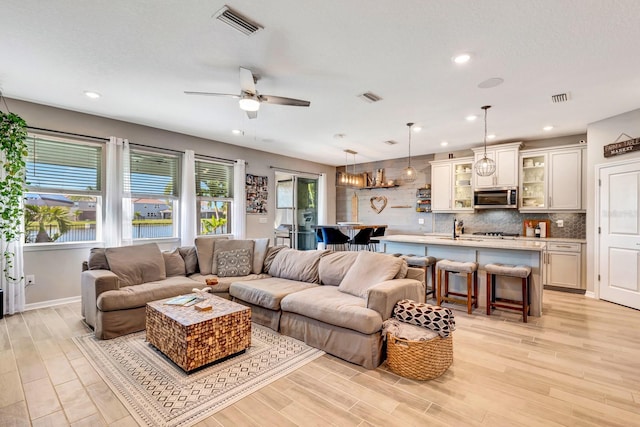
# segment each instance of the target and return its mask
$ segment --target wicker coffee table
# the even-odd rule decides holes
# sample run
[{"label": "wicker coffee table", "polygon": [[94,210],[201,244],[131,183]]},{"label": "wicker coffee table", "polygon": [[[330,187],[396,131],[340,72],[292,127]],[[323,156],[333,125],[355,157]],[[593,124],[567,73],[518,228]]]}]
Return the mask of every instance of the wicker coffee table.
[{"label": "wicker coffee table", "polygon": [[211,296],[209,300],[213,307],[211,311],[198,311],[193,306],[188,307],[163,304],[169,299],[160,300],[148,303],[146,309],[146,340],[163,353],[184,370],[188,372],[215,361],[247,349],[251,342],[251,312],[250,308],[216,296]]}]

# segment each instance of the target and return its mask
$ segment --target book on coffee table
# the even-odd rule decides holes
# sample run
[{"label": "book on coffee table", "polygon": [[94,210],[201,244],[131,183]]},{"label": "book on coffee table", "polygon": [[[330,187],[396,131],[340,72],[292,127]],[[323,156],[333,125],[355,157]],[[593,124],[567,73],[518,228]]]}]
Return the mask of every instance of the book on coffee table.
[{"label": "book on coffee table", "polygon": [[200,300],[194,295],[185,295],[181,296],[175,297],[164,302],[164,304],[168,305],[189,306],[190,306],[198,302]]}]

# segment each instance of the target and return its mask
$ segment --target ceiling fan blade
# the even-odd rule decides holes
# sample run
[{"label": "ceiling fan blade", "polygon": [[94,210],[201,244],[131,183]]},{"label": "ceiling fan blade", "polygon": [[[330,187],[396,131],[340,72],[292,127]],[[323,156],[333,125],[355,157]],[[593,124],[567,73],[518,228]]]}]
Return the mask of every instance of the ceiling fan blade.
[{"label": "ceiling fan blade", "polygon": [[247,92],[253,94],[257,94],[256,90],[254,77],[252,71],[246,68],[240,67],[240,84],[242,91]]},{"label": "ceiling fan blade", "polygon": [[296,99],[284,97],[268,95],[260,95],[259,100],[266,103],[283,105],[307,107],[310,106],[310,101]]},{"label": "ceiling fan blade", "polygon": [[184,91],[185,94],[190,95],[194,95],[213,96],[228,97],[238,99],[241,97],[238,95],[231,94],[215,93],[206,92],[190,91]]},{"label": "ceiling fan blade", "polygon": [[246,111],[247,115],[249,119],[256,119],[258,111]]}]

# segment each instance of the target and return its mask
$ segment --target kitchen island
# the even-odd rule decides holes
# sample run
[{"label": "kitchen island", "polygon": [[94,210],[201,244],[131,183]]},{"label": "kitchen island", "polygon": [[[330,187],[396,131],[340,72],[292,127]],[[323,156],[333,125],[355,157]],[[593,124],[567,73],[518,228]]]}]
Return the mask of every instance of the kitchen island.
[{"label": "kitchen island", "polygon": [[[547,244],[543,241],[538,241],[489,237],[465,236],[455,239],[451,236],[436,234],[429,235],[392,235],[380,237],[381,251],[389,253],[413,254],[423,256],[432,256],[438,259],[447,259],[459,261],[474,261],[479,264],[478,275],[478,286],[479,290],[478,303],[483,309],[476,309],[475,313],[485,313],[486,295],[486,273],[483,266],[490,263],[498,263],[520,265],[527,265],[531,267],[530,312],[531,316],[542,316],[542,256]],[[514,299],[520,299],[520,285],[517,279],[498,277],[498,289],[501,296]],[[466,292],[466,285],[460,276],[449,284],[455,290]],[[508,280],[515,280],[514,285],[509,287],[499,284]]]}]

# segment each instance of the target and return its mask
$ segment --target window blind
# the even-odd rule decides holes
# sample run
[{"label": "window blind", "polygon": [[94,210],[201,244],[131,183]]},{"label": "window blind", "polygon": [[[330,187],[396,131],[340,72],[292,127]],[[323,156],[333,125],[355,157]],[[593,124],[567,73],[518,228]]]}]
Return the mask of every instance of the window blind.
[{"label": "window blind", "polygon": [[233,166],[231,165],[195,160],[196,180],[196,195],[206,197],[230,198],[233,197]]},{"label": "window blind", "polygon": [[76,191],[88,194],[100,194],[101,190],[102,164],[102,146],[58,141],[39,137],[29,137],[27,141],[28,149],[26,161],[26,179],[28,183],[28,188],[32,190],[55,190]]},{"label": "window blind", "polygon": [[130,174],[131,194],[137,195],[172,196],[177,197],[178,193],[178,156],[173,156],[147,152],[143,152],[130,150]]}]

